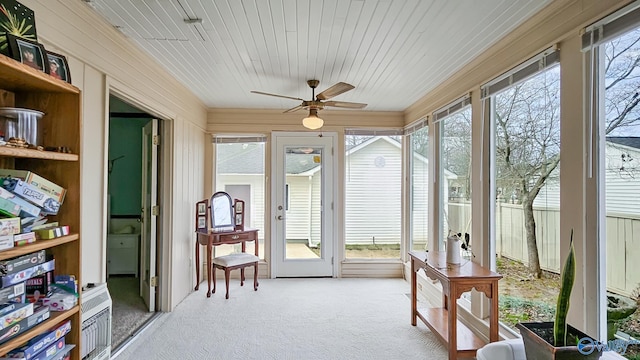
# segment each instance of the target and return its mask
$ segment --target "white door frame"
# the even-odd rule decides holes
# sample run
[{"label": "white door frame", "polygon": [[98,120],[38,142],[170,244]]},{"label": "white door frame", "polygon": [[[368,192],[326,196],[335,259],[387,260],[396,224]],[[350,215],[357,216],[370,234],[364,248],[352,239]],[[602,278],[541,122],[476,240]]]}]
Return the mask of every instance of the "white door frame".
[{"label": "white door frame", "polygon": [[[142,140],[142,196],[141,217],[142,221],[141,228],[141,240],[140,263],[141,267],[140,278],[140,294],[143,298],[150,312],[156,312],[156,300],[157,278],[156,270],[157,262],[157,216],[160,214],[154,214],[153,209],[157,207],[158,162],[158,143],[153,140],[158,138],[158,119],[152,119],[149,123],[143,127]],[[146,267],[149,267],[149,275],[145,271]],[[149,255],[149,264],[147,264],[147,252]],[[150,187],[146,187],[149,182]],[[151,176],[150,180],[147,176]],[[149,164],[150,168],[146,165]]]},{"label": "white door frame", "polygon": [[[174,210],[173,187],[174,179],[173,175],[174,167],[173,157],[174,153],[173,145],[174,125],[175,114],[160,110],[158,106],[150,106],[130,94],[137,94],[136,91],[107,75],[105,80],[104,95],[105,112],[104,141],[105,147],[103,160],[104,164],[103,208],[106,214],[106,201],[108,201],[108,162],[109,122],[110,118],[109,111],[110,97],[114,96],[154,117],[159,119],[159,130],[162,131],[160,151],[157,164],[159,168],[158,177],[158,183],[160,194],[159,200],[161,205],[157,238],[159,245],[157,253],[157,274],[159,278],[156,296],[157,311],[170,311],[174,307],[172,299],[172,282],[171,261],[173,252],[172,243],[175,214]],[[105,215],[104,225],[103,246],[104,261],[106,264],[106,224],[111,220]],[[106,267],[102,267],[105,271],[105,282],[106,280]]]},{"label": "white door frame", "polygon": [[[329,252],[323,250],[323,255],[332,262],[331,269],[331,274],[326,276],[337,277],[338,272],[337,249],[338,251],[337,213],[336,209],[337,199],[337,186],[338,162],[335,155],[337,147],[337,133],[333,132],[272,132],[271,147],[271,207],[270,211],[271,235],[271,244],[270,248],[271,262],[271,278],[276,278],[278,274],[278,247],[276,241],[281,238],[279,234],[278,217],[282,212],[277,209],[278,204],[277,195],[277,187],[278,171],[284,171],[284,169],[278,169],[278,153],[277,149],[278,145],[278,138],[301,138],[314,139],[318,137],[326,138],[331,140],[331,147],[329,154],[333,159],[330,170],[330,177],[325,178],[325,184],[331,187],[330,205],[328,203],[323,212],[325,217],[328,221],[324,221],[322,225],[323,239],[328,236],[332,239]],[[304,140],[301,140],[301,145],[305,145]],[[299,276],[315,276],[302,274]]]}]

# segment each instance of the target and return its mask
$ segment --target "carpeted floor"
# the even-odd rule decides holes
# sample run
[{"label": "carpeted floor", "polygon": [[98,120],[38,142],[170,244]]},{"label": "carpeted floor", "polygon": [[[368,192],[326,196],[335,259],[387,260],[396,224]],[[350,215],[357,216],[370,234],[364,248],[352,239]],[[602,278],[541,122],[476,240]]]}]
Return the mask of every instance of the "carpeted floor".
[{"label": "carpeted floor", "polygon": [[112,349],[114,349],[129,337],[154,314],[149,312],[143,300],[139,295],[139,283],[140,279],[132,276],[110,276],[107,282],[107,284],[112,301]]},{"label": "carpeted floor", "polygon": [[410,312],[409,285],[401,279],[261,279],[259,290],[255,293],[251,286],[240,287],[237,281],[231,282],[230,299],[225,300],[223,291],[219,291],[207,300],[204,288],[191,294],[170,313],[162,315],[118,356],[116,360],[137,359],[219,359],[223,360],[244,359],[425,359],[435,360],[447,359],[446,350],[425,325],[410,326]]}]

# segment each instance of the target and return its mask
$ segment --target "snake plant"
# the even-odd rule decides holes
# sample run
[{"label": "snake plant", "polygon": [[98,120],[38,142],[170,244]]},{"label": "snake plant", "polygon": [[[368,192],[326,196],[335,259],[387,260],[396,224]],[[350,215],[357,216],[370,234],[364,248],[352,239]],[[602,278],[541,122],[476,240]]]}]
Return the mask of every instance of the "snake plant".
[{"label": "snake plant", "polygon": [[566,322],[569,306],[571,293],[575,277],[575,252],[573,242],[573,229],[571,230],[570,249],[562,271],[561,286],[557,301],[557,306],[554,325],[554,346],[559,347],[566,346],[567,340],[567,322]]}]

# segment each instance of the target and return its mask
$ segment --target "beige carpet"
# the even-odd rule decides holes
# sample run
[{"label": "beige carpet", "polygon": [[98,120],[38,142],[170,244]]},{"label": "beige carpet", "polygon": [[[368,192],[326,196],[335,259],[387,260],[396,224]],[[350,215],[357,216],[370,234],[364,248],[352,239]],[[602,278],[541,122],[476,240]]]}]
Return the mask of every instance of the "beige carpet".
[{"label": "beige carpet", "polygon": [[425,325],[410,326],[409,284],[401,279],[261,279],[259,290],[255,293],[251,286],[240,287],[237,281],[231,283],[230,300],[225,300],[223,290],[207,299],[203,289],[188,296],[173,312],[162,315],[118,356],[116,360],[137,359],[223,359],[427,359],[434,360],[447,359],[446,350]]},{"label": "beige carpet", "polygon": [[108,289],[112,298],[112,349],[116,348],[129,337],[155,313],[149,313],[143,300],[139,295],[139,278],[131,276],[110,276],[107,282]]}]

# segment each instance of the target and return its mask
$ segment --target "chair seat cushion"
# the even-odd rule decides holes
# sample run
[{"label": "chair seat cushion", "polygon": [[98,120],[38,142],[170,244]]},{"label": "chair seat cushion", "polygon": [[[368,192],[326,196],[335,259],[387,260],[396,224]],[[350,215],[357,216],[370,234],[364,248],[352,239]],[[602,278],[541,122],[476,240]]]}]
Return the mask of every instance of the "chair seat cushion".
[{"label": "chair seat cushion", "polygon": [[524,345],[522,339],[518,338],[519,339],[512,339],[489,343],[477,351],[477,360],[526,360]]},{"label": "chair seat cushion", "polygon": [[230,267],[257,262],[260,260],[256,255],[247,253],[233,253],[227,255],[216,257],[212,260],[213,264],[226,267]]}]

